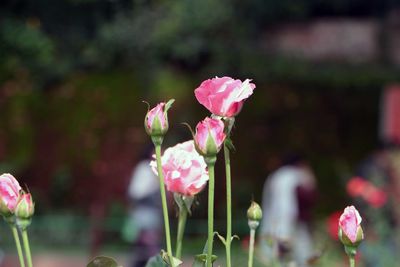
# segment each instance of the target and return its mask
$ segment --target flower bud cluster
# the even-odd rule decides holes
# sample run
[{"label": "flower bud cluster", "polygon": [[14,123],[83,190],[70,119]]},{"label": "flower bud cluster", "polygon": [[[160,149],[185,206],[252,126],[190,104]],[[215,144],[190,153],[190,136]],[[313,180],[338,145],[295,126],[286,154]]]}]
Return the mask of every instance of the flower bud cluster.
[{"label": "flower bud cluster", "polygon": [[34,204],[30,193],[25,193],[22,189],[15,177],[10,174],[6,173],[1,175],[0,176],[0,214],[9,222],[14,222],[15,220],[11,218],[15,215],[16,219],[30,220],[34,213]]}]

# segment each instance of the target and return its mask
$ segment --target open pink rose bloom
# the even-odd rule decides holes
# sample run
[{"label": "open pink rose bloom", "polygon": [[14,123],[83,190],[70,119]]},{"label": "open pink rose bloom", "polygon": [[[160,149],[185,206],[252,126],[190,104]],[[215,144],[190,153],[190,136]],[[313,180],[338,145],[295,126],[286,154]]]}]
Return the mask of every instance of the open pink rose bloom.
[{"label": "open pink rose bloom", "polygon": [[353,206],[347,206],[339,219],[339,226],[347,237],[353,242],[353,243],[357,241],[357,233],[361,223],[362,219],[359,213],[355,207]]},{"label": "open pink rose bloom", "polygon": [[[199,155],[195,148],[193,140],[178,144],[165,150],[165,151],[161,158],[165,184],[168,190],[172,192],[188,196],[193,196],[200,192],[205,186],[209,178],[206,164],[202,156]],[[156,161],[152,161],[150,164],[156,174],[158,174],[156,170],[157,166]]]},{"label": "open pink rose bloom", "polygon": [[234,117],[239,113],[243,105],[243,102],[252,94],[255,87],[254,83],[250,83],[251,79],[247,79],[243,82],[229,77],[216,77],[203,81],[201,84],[195,91],[195,95],[198,101],[212,113],[222,117]]},{"label": "open pink rose bloom", "polygon": [[215,145],[215,151],[211,151],[216,154],[220,149],[227,135],[224,132],[224,125],[223,120],[206,117],[203,121],[199,122],[196,127],[196,132],[194,138],[198,148],[205,154],[208,154],[210,151],[207,150],[211,149],[207,147],[207,142],[210,137]]},{"label": "open pink rose bloom", "polygon": [[11,174],[5,173],[0,176],[0,198],[12,213],[15,209],[19,198],[19,193],[21,189],[21,188],[17,180]]}]

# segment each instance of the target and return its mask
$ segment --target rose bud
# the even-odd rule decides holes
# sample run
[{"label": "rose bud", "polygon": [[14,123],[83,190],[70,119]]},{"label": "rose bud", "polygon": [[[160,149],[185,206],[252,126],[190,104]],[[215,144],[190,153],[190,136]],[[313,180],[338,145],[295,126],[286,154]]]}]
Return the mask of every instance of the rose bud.
[{"label": "rose bud", "polygon": [[148,134],[153,137],[161,137],[161,138],[165,135],[169,128],[167,112],[168,110],[171,106],[174,101],[174,99],[170,100],[166,103],[162,102],[160,103],[155,107],[147,112],[144,123],[145,129]]},{"label": "rose bud", "polygon": [[17,180],[11,174],[5,173],[0,176],[0,212],[4,217],[8,217],[14,214],[20,195],[19,191],[20,193],[21,188]]},{"label": "rose bud", "polygon": [[21,195],[21,196],[15,210],[15,214],[17,218],[26,219],[28,219],[32,217],[34,213],[34,204],[32,200],[32,197],[30,193],[25,193]]},{"label": "rose bud", "polygon": [[31,219],[34,213],[34,204],[32,200],[32,197],[30,193],[25,193],[23,192],[20,198],[15,211],[16,221],[16,222],[18,226],[21,230],[25,230],[31,223]]},{"label": "rose bud", "polygon": [[247,211],[247,215],[249,227],[252,229],[256,229],[258,227],[259,223],[262,218],[262,210],[260,206],[255,202],[253,200],[248,210]]},{"label": "rose bud", "polygon": [[260,221],[262,218],[262,210],[260,206],[255,202],[253,200],[248,210],[247,211],[247,217],[249,220]]},{"label": "rose bud", "polygon": [[212,113],[221,117],[234,117],[239,113],[245,100],[252,94],[255,87],[254,83],[250,83],[251,79],[247,79],[243,82],[237,79],[237,80],[230,77],[216,77],[203,81],[201,84],[195,91],[196,99]]},{"label": "rose bud", "polygon": [[206,117],[203,121],[199,122],[196,127],[196,132],[194,136],[194,139],[197,151],[202,155],[206,157],[213,157],[219,152],[226,137],[226,135],[224,132],[224,124],[222,120],[213,118]]},{"label": "rose bud", "polygon": [[361,224],[362,219],[358,212],[354,206],[347,206],[339,219],[339,238],[343,244],[347,247],[352,247],[356,248],[363,239],[364,238],[363,231],[360,224]]}]

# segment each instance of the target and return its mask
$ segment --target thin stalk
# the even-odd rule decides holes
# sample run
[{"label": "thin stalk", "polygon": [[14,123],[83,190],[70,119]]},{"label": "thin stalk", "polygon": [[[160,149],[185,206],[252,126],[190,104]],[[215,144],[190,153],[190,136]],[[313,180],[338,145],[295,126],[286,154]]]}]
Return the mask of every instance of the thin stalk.
[{"label": "thin stalk", "polygon": [[225,142],[224,144],[224,156],[225,160],[226,182],[226,197],[227,201],[226,205],[227,211],[227,230],[225,242],[226,254],[226,265],[227,267],[231,267],[231,251],[232,229],[232,214],[231,203],[232,199],[231,192],[231,175],[230,158],[230,154],[229,149],[226,144]]},{"label": "thin stalk", "polygon": [[24,248],[27,261],[28,265],[28,267],[32,267],[33,266],[32,262],[31,253],[30,249],[28,236],[27,231],[28,230],[24,229],[22,231],[22,236]]},{"label": "thin stalk", "polygon": [[10,224],[10,225],[13,235],[16,245],[18,255],[20,264],[21,267],[25,267],[25,264],[23,255],[20,241],[17,228],[14,224]]},{"label": "thin stalk", "polygon": [[171,243],[170,230],[168,213],[166,196],[164,182],[164,176],[162,171],[161,156],[161,145],[155,145],[156,157],[158,174],[159,178],[160,185],[160,189],[162,204],[163,213],[165,229],[166,241],[167,248],[167,252],[170,262],[170,266],[174,267],[174,263],[172,253]]},{"label": "thin stalk", "polygon": [[349,259],[350,267],[355,267],[355,257],[353,256],[349,256]]},{"label": "thin stalk", "polygon": [[214,181],[214,164],[208,164],[209,181],[208,188],[209,186],[208,195],[208,231],[207,252],[207,267],[211,267],[212,265],[212,259],[213,239],[213,231],[214,233],[213,227],[214,205],[214,186],[215,188]]},{"label": "thin stalk", "polygon": [[252,267],[253,265],[253,258],[254,250],[255,234],[255,229],[250,229],[250,235],[249,250],[248,267]]},{"label": "thin stalk", "polygon": [[187,210],[184,206],[183,208],[181,208],[179,212],[178,227],[177,237],[176,252],[176,257],[179,259],[181,259],[182,251],[182,243],[185,229],[188,211]]}]

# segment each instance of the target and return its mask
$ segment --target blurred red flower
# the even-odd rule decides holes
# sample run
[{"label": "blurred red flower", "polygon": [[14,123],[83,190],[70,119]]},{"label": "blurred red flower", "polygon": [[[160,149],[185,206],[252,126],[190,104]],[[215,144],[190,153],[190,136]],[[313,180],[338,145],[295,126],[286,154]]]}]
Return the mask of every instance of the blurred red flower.
[{"label": "blurred red flower", "polygon": [[327,224],[327,230],[332,239],[337,240],[338,240],[338,234],[339,226],[338,222],[340,217],[342,213],[342,211],[335,211],[329,215],[326,222]]}]

